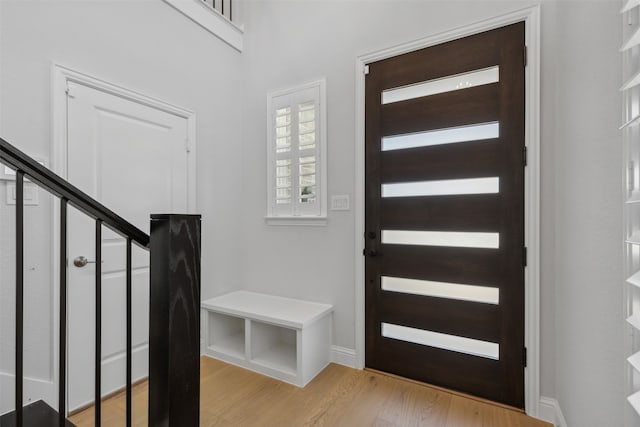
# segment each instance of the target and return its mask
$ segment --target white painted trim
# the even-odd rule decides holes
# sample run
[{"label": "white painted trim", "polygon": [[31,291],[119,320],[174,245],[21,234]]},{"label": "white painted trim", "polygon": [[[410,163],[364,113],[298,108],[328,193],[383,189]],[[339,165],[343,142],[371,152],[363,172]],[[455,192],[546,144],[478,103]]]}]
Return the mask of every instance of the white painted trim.
[{"label": "white painted trim", "polygon": [[564,417],[558,401],[552,398],[542,396],[539,401],[539,405],[538,418],[544,421],[551,423],[556,427],[567,427],[566,421]]},{"label": "white painted trim", "polygon": [[[3,124],[4,120],[2,112],[3,112],[2,103],[1,101],[0,103],[0,137],[4,137],[4,128]],[[4,81],[2,77],[4,73],[4,67],[0,67],[0,82]],[[3,46],[4,37],[1,33],[0,36],[0,46]],[[2,21],[3,9],[3,7],[0,7],[0,22]],[[5,99],[4,94],[0,89],[0,100]],[[0,88],[1,90],[2,85],[0,83]]]},{"label": "white painted trim", "polygon": [[203,3],[201,0],[164,0],[164,2],[171,6],[214,35],[238,51],[242,53],[243,47],[244,28],[230,21],[216,10]]},{"label": "white painted trim", "polygon": [[197,182],[196,176],[197,154],[196,121],[195,112],[169,103],[125,88],[62,66],[57,64],[53,64],[52,79],[52,133],[53,137],[52,144],[52,157],[51,162],[52,170],[65,179],[67,175],[67,165],[66,140],[67,128],[66,105],[67,99],[65,92],[68,81],[88,87],[144,105],[151,107],[187,120],[187,137],[189,141],[188,172],[188,187],[187,204],[189,213],[196,213],[196,207]]},{"label": "white painted trim", "polygon": [[[195,112],[130,90],[122,87],[54,63],[52,67],[51,80],[51,97],[52,131],[50,169],[61,177],[67,179],[67,100],[66,91],[68,82],[72,82],[98,90],[178,116],[187,120],[187,134],[189,147],[188,166],[188,192],[187,199],[188,213],[195,213],[197,209],[196,193],[197,177],[196,173],[197,157],[196,116]],[[51,345],[51,350],[53,355],[51,368],[53,384],[57,387],[59,372],[58,368],[59,360],[58,344],[59,340],[59,292],[58,279],[60,275],[59,262],[59,250],[60,232],[59,228],[60,216],[60,202],[56,197],[53,204],[51,253],[52,257],[52,272],[51,285],[53,289],[52,308],[54,330]],[[48,402],[57,406],[58,396],[55,392],[53,400]]]},{"label": "white painted trim", "polygon": [[[264,219],[267,225],[298,225],[323,226],[327,224],[328,198],[328,165],[327,147],[328,141],[326,77],[299,85],[283,89],[270,91],[267,95],[266,111],[268,117],[266,121],[267,141],[267,214]],[[296,94],[311,89],[317,89],[319,93],[318,106],[320,119],[318,128],[320,145],[317,152],[320,165],[320,183],[320,210],[319,215],[279,215],[275,214],[273,205],[274,191],[272,184],[274,177],[274,150],[275,146],[273,124],[271,115],[275,98]]]},{"label": "white painted trim", "polygon": [[264,217],[266,225],[287,226],[327,226],[327,216],[314,216],[316,217],[308,216],[266,216]]},{"label": "white painted trim", "polygon": [[356,359],[356,354],[354,349],[347,348],[335,345],[331,345],[331,362],[352,368],[357,368]]},{"label": "white painted trim", "polygon": [[[54,382],[37,378],[34,378],[25,376],[23,379],[23,402],[24,406],[28,405],[38,400],[43,400],[56,409],[57,399],[57,387],[54,387]],[[0,407],[0,415],[14,410],[15,382],[15,375],[12,373],[0,372],[0,394],[4,397],[5,401],[9,402],[10,408],[4,408]]]},{"label": "white painted trim", "polygon": [[364,193],[365,177],[364,173],[365,67],[370,63],[467,36],[523,21],[526,25],[525,40],[528,50],[528,65],[525,70],[526,112],[525,143],[528,148],[528,166],[525,171],[525,243],[528,248],[528,266],[525,273],[525,344],[528,349],[528,359],[525,371],[525,408],[528,415],[537,416],[539,408],[539,374],[540,370],[539,341],[539,274],[540,266],[539,255],[540,247],[539,243],[540,223],[539,207],[540,203],[540,94],[540,5],[535,5],[496,17],[430,36],[422,39],[361,55],[356,58],[355,65],[356,93],[355,110],[355,177],[356,181],[355,196],[355,265],[356,367],[363,368],[365,363],[364,259],[362,255],[364,244]]}]

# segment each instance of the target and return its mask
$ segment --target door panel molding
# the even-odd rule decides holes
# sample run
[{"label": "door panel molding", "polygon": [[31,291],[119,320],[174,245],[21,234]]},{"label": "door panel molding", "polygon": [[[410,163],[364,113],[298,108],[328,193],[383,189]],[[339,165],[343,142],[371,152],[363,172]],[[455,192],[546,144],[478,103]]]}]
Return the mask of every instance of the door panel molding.
[{"label": "door panel molding", "polygon": [[[497,139],[490,142],[466,142],[428,147],[415,148],[403,150],[383,151],[381,155],[381,179],[383,183],[460,179],[490,177],[500,176],[503,169],[500,156],[500,152],[497,148]],[[419,159],[421,168],[414,163],[405,164],[412,160]],[[464,156],[472,157],[475,161],[470,164]],[[465,167],[464,171],[460,168],[463,163]]]},{"label": "door panel molding", "polygon": [[[408,133],[429,131],[468,125],[472,123],[497,122],[499,115],[499,101],[500,85],[495,83],[446,93],[389,104],[380,105],[383,115],[380,125],[382,137]],[[412,110],[407,113],[407,106],[411,106]]]},{"label": "door panel molding", "polygon": [[[187,183],[188,187],[187,201],[188,213],[194,213],[196,209],[196,164],[197,154],[196,131],[196,116],[195,112],[137,92],[58,64],[53,63],[51,74],[51,157],[50,164],[53,171],[62,177],[67,178],[67,87],[70,82],[104,92],[108,94],[171,114],[186,120],[187,124],[187,140],[184,145],[189,150]],[[52,207],[52,237],[51,242],[52,278],[53,298],[51,302],[54,329],[51,344],[53,357],[52,366],[57,366],[59,362],[57,347],[59,339],[59,314],[57,308],[59,304],[59,288],[57,279],[59,275],[59,244],[60,233],[59,226],[59,201],[56,199]],[[52,381],[56,388],[59,381],[57,368],[53,373]],[[49,403],[57,406],[57,392]]]},{"label": "door panel molding", "polygon": [[368,64],[388,58],[523,21],[525,22],[525,42],[527,46],[527,66],[525,70],[525,143],[528,153],[528,163],[525,172],[525,243],[528,249],[525,273],[525,342],[528,360],[525,370],[525,410],[528,415],[537,416],[540,404],[540,341],[539,322],[540,286],[539,282],[540,272],[539,254],[540,248],[540,95],[540,5],[535,5],[434,35],[400,45],[371,52],[358,56],[355,61],[356,98],[355,103],[356,134],[355,145],[355,172],[356,180],[354,214],[356,223],[355,232],[355,251],[354,255],[355,271],[356,364],[358,368],[364,368],[365,346],[365,265],[362,250],[365,246],[364,235],[365,163],[365,74]]}]

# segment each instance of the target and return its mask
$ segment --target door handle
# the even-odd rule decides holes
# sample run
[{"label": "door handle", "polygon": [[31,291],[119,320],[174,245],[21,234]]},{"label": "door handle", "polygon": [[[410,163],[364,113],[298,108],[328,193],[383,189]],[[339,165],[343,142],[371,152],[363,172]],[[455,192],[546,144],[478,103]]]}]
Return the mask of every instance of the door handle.
[{"label": "door handle", "polygon": [[[91,263],[96,263],[96,261],[89,261],[86,257],[82,256],[78,256],[73,260],[73,264],[77,267],[81,268]],[[104,263],[104,261],[101,262]]]}]

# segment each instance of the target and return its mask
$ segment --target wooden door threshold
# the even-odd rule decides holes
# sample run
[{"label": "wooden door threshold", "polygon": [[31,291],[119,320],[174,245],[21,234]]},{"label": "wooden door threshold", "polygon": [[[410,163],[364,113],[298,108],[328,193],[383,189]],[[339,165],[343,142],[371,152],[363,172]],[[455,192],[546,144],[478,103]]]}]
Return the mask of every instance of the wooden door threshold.
[{"label": "wooden door threshold", "polygon": [[423,382],[394,374],[365,367],[364,370],[404,381],[436,390],[442,392],[468,399],[476,401],[500,408],[524,414],[527,414],[523,409],[504,404],[461,392]]}]

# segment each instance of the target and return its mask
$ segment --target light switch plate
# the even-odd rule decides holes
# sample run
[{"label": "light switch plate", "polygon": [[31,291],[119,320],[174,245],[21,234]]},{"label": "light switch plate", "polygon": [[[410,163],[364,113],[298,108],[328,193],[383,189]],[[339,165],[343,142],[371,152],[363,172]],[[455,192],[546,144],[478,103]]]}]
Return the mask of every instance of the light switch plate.
[{"label": "light switch plate", "polygon": [[350,210],[350,199],[349,195],[331,195],[331,211],[346,211]]},{"label": "light switch plate", "polygon": [[[3,164],[0,164],[0,181],[16,181],[16,171],[9,167]],[[47,167],[48,162],[46,160],[39,158],[35,158],[36,161],[45,167]],[[29,182],[29,180],[25,175],[25,182]]]},{"label": "light switch plate", "polygon": [[[39,205],[39,189],[37,185],[30,183],[24,182],[24,206],[35,206]],[[6,186],[6,205],[15,205],[17,195],[16,184],[12,182],[7,182]]]}]

